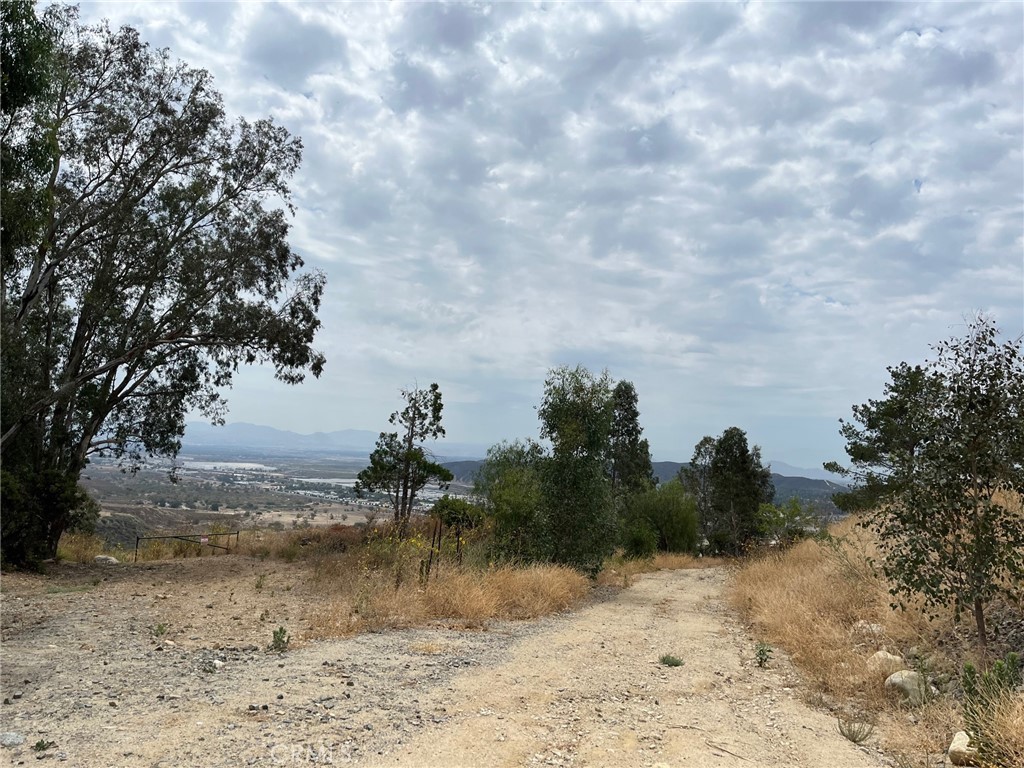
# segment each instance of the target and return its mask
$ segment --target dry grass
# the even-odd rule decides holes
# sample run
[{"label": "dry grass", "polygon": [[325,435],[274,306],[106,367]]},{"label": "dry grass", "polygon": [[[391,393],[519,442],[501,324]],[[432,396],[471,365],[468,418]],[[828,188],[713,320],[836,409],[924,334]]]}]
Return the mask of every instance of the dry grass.
[{"label": "dry grass", "polygon": [[989,737],[993,744],[997,745],[998,754],[993,756],[1003,766],[1024,766],[1024,693],[1004,692],[993,704],[993,716],[989,722]]},{"label": "dry grass", "polygon": [[[879,649],[903,656],[913,646],[927,655],[926,671],[956,676],[967,652],[961,635],[956,631],[951,609],[930,623],[918,606],[910,605],[905,612],[891,609],[887,583],[870,562],[879,555],[872,534],[848,519],[833,528],[830,542],[805,541],[788,550],[749,563],[736,573],[729,600],[754,626],[757,633],[785,650],[813,685],[811,699],[838,709],[852,709],[878,715],[881,742],[900,764],[915,765],[945,751],[954,732],[963,727],[960,705],[949,696],[940,696],[914,711],[914,722],[910,721],[899,702],[886,698],[879,673],[871,673],[866,662]],[[1005,724],[1006,733],[1019,733],[1021,712],[1007,704]]]},{"label": "dry grass", "polygon": [[347,556],[324,557],[316,562],[314,576],[326,600],[312,618],[313,634],[318,637],[344,636],[365,630],[418,626],[439,620],[465,627],[478,627],[489,620],[500,619],[517,620],[534,618],[570,608],[584,598],[590,586],[586,577],[572,569],[559,566],[539,565],[522,568],[507,566],[484,570],[460,568],[444,561],[427,582],[405,578],[396,583],[395,574],[407,571],[401,564],[389,569],[370,569],[358,552]]},{"label": "dry grass", "polygon": [[88,563],[93,561],[96,556],[103,554],[112,554],[106,551],[104,542],[98,535],[76,532],[66,532],[61,536],[58,546],[58,556],[60,560],[78,563]]}]

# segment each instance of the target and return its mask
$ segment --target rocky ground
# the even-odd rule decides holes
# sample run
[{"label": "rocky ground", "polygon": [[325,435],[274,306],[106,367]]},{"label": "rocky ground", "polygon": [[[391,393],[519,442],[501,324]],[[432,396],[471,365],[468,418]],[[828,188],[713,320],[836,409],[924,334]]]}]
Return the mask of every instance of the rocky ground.
[{"label": "rocky ground", "polygon": [[[109,566],[62,566],[50,576],[5,575],[2,582],[2,761],[17,766],[48,760],[70,766],[255,766],[333,764],[377,766],[787,766],[853,768],[887,765],[877,750],[853,745],[837,733],[835,719],[805,706],[800,680],[777,651],[767,669],[755,664],[754,643],[722,603],[723,569],[666,571],[641,577],[629,590],[601,594],[576,611],[532,622],[496,622],[479,632],[441,626],[367,634],[339,640],[298,642],[281,654],[267,649],[274,627],[283,625],[300,639],[310,622],[319,595],[299,564],[283,565],[230,556],[197,560]],[[684,662],[673,668],[658,662],[667,653]]]}]

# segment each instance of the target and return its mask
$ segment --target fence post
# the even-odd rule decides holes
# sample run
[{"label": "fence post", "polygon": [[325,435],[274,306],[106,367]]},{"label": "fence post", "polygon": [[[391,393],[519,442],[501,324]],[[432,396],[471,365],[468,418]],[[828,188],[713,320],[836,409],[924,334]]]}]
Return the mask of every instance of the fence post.
[{"label": "fence post", "polygon": [[135,551],[134,560],[137,564],[140,537],[138,536],[137,535],[136,540]]}]

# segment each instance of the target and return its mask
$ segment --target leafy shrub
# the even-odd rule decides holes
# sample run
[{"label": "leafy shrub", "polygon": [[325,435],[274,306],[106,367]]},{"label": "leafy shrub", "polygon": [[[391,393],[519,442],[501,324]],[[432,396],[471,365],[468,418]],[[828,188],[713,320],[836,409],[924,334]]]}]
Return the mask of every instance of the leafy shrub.
[{"label": "leafy shrub", "polygon": [[669,654],[665,654],[660,657],[659,662],[663,665],[673,667],[682,666],[684,662],[679,658]]},{"label": "leafy shrub", "polygon": [[647,521],[643,519],[628,521],[622,536],[622,543],[625,556],[630,559],[644,559],[652,557],[657,550],[658,540],[657,534],[653,531]]},{"label": "leafy shrub", "polygon": [[674,480],[658,488],[632,497],[627,503],[627,517],[635,521],[643,521],[655,537],[657,550],[672,552],[695,552],[697,542],[697,511],[696,502],[678,481]]}]

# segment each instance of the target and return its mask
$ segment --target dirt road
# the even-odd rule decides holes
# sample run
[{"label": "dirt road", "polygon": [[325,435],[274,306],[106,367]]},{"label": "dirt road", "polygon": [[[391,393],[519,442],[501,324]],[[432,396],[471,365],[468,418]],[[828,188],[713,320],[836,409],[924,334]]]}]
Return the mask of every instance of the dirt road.
[{"label": "dirt road", "polygon": [[[0,759],[10,764],[35,764],[34,743],[53,743],[43,754],[66,766],[252,766],[338,764],[373,766],[635,766],[863,768],[887,765],[877,752],[852,745],[837,732],[835,719],[803,705],[801,684],[778,653],[766,669],[755,665],[753,642],[721,601],[727,573],[719,569],[668,571],[642,576],[631,588],[597,600],[574,612],[533,622],[495,623],[485,631],[466,632],[442,627],[368,634],[342,640],[313,642],[279,655],[252,641],[267,629],[253,614],[259,605],[244,602],[238,615],[184,624],[183,616],[241,592],[260,565],[221,557],[219,563],[156,564],[143,572],[124,565],[98,588],[77,593],[25,577],[4,580],[3,596],[2,690],[7,701],[0,710],[0,730],[13,745],[0,748]],[[298,587],[277,593],[276,602],[291,601],[292,627],[309,597]],[[182,630],[153,638],[153,623],[169,615]],[[672,668],[658,663],[664,653],[679,657],[684,665]],[[87,568],[72,575],[76,583],[96,583]]]}]

